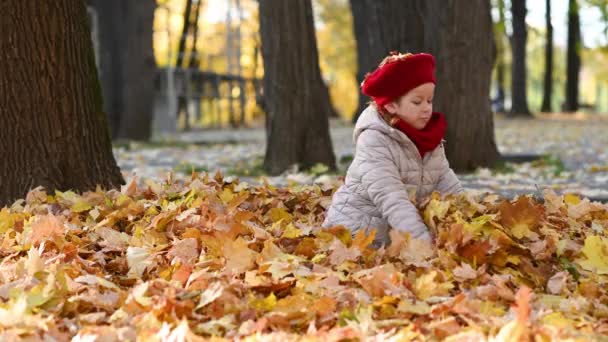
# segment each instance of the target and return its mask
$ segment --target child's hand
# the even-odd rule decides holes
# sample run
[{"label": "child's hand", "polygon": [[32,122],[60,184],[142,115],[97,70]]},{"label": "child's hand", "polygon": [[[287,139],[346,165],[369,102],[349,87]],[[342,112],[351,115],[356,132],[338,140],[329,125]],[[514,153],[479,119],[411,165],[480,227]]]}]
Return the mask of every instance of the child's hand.
[{"label": "child's hand", "polygon": [[429,233],[431,232],[426,231],[426,232],[417,238],[418,239],[424,241],[426,241],[430,243],[434,243],[434,237]]},{"label": "child's hand", "polygon": [[435,246],[436,241],[436,237],[434,235],[427,231],[425,234],[421,235],[418,239],[421,241],[423,241],[429,244],[430,249],[431,248],[434,246]]}]

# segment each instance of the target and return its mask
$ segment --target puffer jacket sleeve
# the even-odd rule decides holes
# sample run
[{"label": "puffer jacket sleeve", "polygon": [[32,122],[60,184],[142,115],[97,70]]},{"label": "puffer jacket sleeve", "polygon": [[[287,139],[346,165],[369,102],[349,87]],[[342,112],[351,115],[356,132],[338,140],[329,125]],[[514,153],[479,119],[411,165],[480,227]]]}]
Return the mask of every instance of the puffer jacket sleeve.
[{"label": "puffer jacket sleeve", "polygon": [[413,238],[430,240],[431,236],[417,209],[409,199],[406,187],[402,180],[395,160],[390,149],[391,144],[395,144],[383,133],[373,130],[367,130],[362,132],[357,141],[357,156],[360,160],[361,181],[371,200],[391,226],[397,230],[409,232]]},{"label": "puffer jacket sleeve", "polygon": [[440,146],[440,156],[441,160],[442,170],[437,187],[437,191],[442,194],[458,194],[464,192],[464,190],[460,182],[452,169],[450,168],[449,163],[445,155],[445,152],[443,146]]}]

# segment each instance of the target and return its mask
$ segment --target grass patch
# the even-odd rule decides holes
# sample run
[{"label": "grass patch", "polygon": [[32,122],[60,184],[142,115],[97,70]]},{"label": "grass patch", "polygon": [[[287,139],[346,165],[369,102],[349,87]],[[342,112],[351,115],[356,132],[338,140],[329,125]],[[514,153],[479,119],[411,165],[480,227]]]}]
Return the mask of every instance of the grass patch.
[{"label": "grass patch", "polygon": [[491,170],[493,174],[510,174],[515,172],[516,170],[514,166],[513,167],[513,163],[504,161],[497,161]]},{"label": "grass patch", "polygon": [[258,177],[263,176],[267,174],[263,167],[263,157],[257,157],[252,160],[246,160],[238,162],[226,171],[226,175],[239,176]]},{"label": "grass patch", "polygon": [[544,155],[541,159],[534,161],[530,164],[534,167],[543,168],[548,168],[549,172],[553,174],[553,176],[558,176],[565,172],[566,170],[565,166],[562,161],[558,156],[547,154],[549,155]]},{"label": "grass patch", "polygon": [[550,154],[545,154],[533,159],[528,156],[521,157],[521,158],[510,156],[496,162],[494,166],[490,169],[493,174],[510,174],[516,172],[518,164],[526,163],[530,163],[530,166],[534,168],[544,169],[548,173],[553,176],[559,176],[566,171],[566,168],[562,161],[558,156]]},{"label": "grass patch", "polygon": [[129,151],[134,150],[162,148],[169,148],[186,149],[197,146],[205,146],[228,145],[233,145],[244,144],[236,140],[208,141],[196,141],[190,142],[170,140],[146,141],[148,142],[129,140],[117,140],[112,142],[113,148],[122,148]]},{"label": "grass patch", "polygon": [[302,171],[305,173],[311,175],[316,178],[317,177],[324,175],[328,175],[333,176],[343,175],[343,172],[341,171],[339,165],[336,170],[331,170],[327,165],[320,163],[318,163],[312,167]]},{"label": "grass patch", "polygon": [[351,154],[346,154],[348,155],[342,155],[344,156],[340,157],[339,162],[341,164],[347,164],[352,162],[354,158],[355,157]]},{"label": "grass patch", "polygon": [[192,172],[202,173],[203,172],[209,172],[208,168],[206,166],[193,164],[191,163],[183,163],[178,165],[174,168],[174,172],[183,174],[188,175],[192,174]]},{"label": "grass patch", "polygon": [[129,151],[134,150],[148,149],[163,148],[173,148],[186,149],[194,145],[194,144],[186,142],[174,141],[152,141],[144,142],[140,141],[124,140],[118,140],[112,142],[113,148],[122,148]]}]

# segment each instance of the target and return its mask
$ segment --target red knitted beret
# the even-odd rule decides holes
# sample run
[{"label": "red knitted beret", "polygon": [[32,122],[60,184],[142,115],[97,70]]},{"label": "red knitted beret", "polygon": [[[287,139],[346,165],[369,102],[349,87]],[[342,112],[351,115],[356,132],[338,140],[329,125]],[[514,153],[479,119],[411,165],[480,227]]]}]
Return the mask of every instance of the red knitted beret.
[{"label": "red knitted beret", "polygon": [[376,70],[366,76],[361,85],[363,94],[373,98],[377,105],[382,107],[401,96],[405,94],[410,90],[425,83],[436,83],[434,72],[435,64],[435,59],[431,54],[423,53],[413,54],[409,53],[403,54],[392,52]]}]

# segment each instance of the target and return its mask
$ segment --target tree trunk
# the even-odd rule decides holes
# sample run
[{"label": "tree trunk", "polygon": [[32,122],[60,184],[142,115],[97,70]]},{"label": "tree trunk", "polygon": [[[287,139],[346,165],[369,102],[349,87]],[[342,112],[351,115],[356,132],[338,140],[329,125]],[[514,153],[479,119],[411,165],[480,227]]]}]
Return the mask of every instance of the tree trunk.
[{"label": "tree trunk", "polygon": [[[194,18],[192,23],[193,37],[192,47],[188,62],[187,61],[188,68],[194,71],[198,71],[200,68],[200,52],[198,47],[199,37],[199,22],[200,14],[202,10],[202,0],[200,0],[193,4]],[[200,89],[191,84],[191,85],[196,93],[194,97],[195,98],[194,105],[194,111],[192,119],[196,124],[201,122],[202,109],[201,111],[201,96],[203,95],[203,91],[204,87]]]},{"label": "tree trunk", "polygon": [[199,70],[200,66],[200,52],[198,48],[199,36],[199,31],[198,33],[199,26],[199,22],[200,14],[202,10],[202,0],[199,0],[196,4],[194,15],[193,28],[193,38],[192,49],[188,63],[187,67],[192,69]]},{"label": "tree trunk", "polygon": [[79,191],[95,189],[98,184],[106,188],[117,187],[124,182],[114,158],[96,70],[93,49],[84,1],[57,0],[53,1],[36,1],[6,0],[0,13],[0,31],[3,37],[0,42],[0,126],[4,127],[3,142],[0,146],[0,157],[2,161],[0,172],[0,206],[8,204],[26,194],[28,190],[43,185],[48,191],[73,189]]},{"label": "tree trunk", "polygon": [[506,37],[506,25],[504,0],[498,0],[497,4],[499,16],[498,22],[495,26],[495,37],[497,54],[496,73],[496,80],[497,82],[495,104],[496,102],[496,111],[502,113],[506,112],[504,104],[505,96],[506,92],[505,79],[506,65],[505,61],[506,47],[505,41]]},{"label": "tree trunk", "polygon": [[262,52],[264,67],[264,94],[267,110],[269,131],[264,166],[269,173],[277,174],[296,164],[303,168],[309,168],[320,162],[335,170],[335,158],[329,133],[328,110],[331,106],[327,89],[323,84],[319,67],[317,46],[314,27],[311,0],[260,0],[259,5]]},{"label": "tree trunk", "polygon": [[492,70],[496,51],[493,42],[492,20],[490,14],[490,0],[459,1],[455,0],[393,1],[350,0],[359,55],[359,79],[363,78],[366,72],[372,71],[386,54],[391,50],[418,52],[426,51],[434,54],[437,62],[436,70],[437,82],[434,110],[445,112],[448,123],[446,152],[452,167],[458,171],[472,170],[480,166],[492,166],[499,156],[494,138],[494,128],[489,96]]},{"label": "tree trunk", "polygon": [[187,67],[187,65],[184,65],[185,56],[187,39],[190,28],[191,23],[190,18],[192,10],[192,0],[186,0],[186,3],[183,16],[183,25],[179,43],[178,48],[178,53],[176,63],[176,67],[179,68]]},{"label": "tree trunk", "polygon": [[121,0],[123,4],[123,10],[130,16],[126,23],[125,46],[123,56],[124,74],[123,95],[125,99],[120,131],[118,138],[146,141],[150,139],[152,123],[154,103],[153,99],[155,94],[154,84],[156,65],[153,48],[153,25],[156,2],[152,0],[133,0],[127,1]]},{"label": "tree trunk", "polygon": [[[390,51],[411,52],[421,52],[424,46],[424,38],[422,32],[424,32],[425,6],[425,0],[412,0],[408,1],[398,0],[350,0],[351,9],[353,17],[353,27],[357,45],[357,58],[358,66],[357,77],[358,85],[362,82],[366,73],[373,71],[381,61]],[[359,104],[353,116],[354,123],[367,105],[368,99],[359,91]],[[405,15],[408,19],[404,20]]]},{"label": "tree trunk", "polygon": [[511,0],[512,22],[513,31],[512,40],[512,73],[511,92],[512,100],[511,115],[520,116],[531,116],[528,106],[527,97],[526,74],[527,76],[526,55],[527,29],[525,20],[526,16],[526,0]]},{"label": "tree trunk", "polygon": [[245,127],[245,118],[246,100],[245,96],[246,88],[244,80],[244,76],[243,71],[241,60],[242,54],[242,34],[241,29],[243,22],[243,9],[240,0],[235,0],[235,5],[237,13],[238,23],[236,30],[236,34],[235,38],[236,42],[236,66],[237,74],[240,78],[238,83],[240,91],[239,92],[239,112],[238,127]]},{"label": "tree trunk", "polygon": [[465,2],[458,0],[427,0],[428,11],[425,36],[427,50],[435,55],[437,62],[436,73],[437,81],[434,110],[444,112],[448,123],[445,146],[447,157],[452,168],[458,171],[469,171],[481,166],[486,167],[493,166],[499,155],[494,137],[494,126],[489,96],[492,70],[496,53],[493,37],[490,0],[470,0]]},{"label": "tree trunk", "polygon": [[[176,63],[176,68],[183,68],[188,66],[188,62],[184,65],[186,50],[186,45],[188,34],[190,30],[191,22],[190,18],[192,11],[192,0],[186,0],[186,5],[184,11],[182,32],[181,32]],[[177,113],[176,117],[178,122],[183,115],[184,117],[184,131],[190,131],[190,115],[188,105],[188,101],[189,99],[182,95],[178,97],[177,109]],[[190,86],[187,76],[184,80],[185,88]]]},{"label": "tree trunk", "polygon": [[[225,25],[226,29],[226,44],[227,74],[231,76],[235,74],[235,69],[236,67],[234,61],[235,53],[234,38],[234,34],[232,22],[232,0],[227,1]],[[233,100],[232,91],[234,84],[231,78],[226,84],[228,84],[228,90],[227,94],[228,98],[228,107],[229,123],[232,128],[236,128],[238,124],[234,108],[234,104]]]},{"label": "tree trunk", "polygon": [[153,113],[154,82],[156,67],[153,50],[153,22],[156,5],[155,0],[88,0],[97,11],[100,28],[100,78],[104,99],[104,108],[109,118],[112,137],[119,139],[128,139],[145,141],[150,139]]},{"label": "tree trunk", "polygon": [[120,26],[124,21],[123,15],[118,1],[106,0],[90,0],[89,3],[95,8],[98,18],[97,22],[99,26],[98,32],[100,64],[99,67],[99,77],[101,85],[104,103],[104,110],[108,116],[110,131],[113,138],[117,138],[120,128],[124,98],[122,94],[123,76],[123,67],[120,54],[123,48],[117,38],[121,36]]},{"label": "tree trunk", "polygon": [[551,17],[551,0],[546,0],[546,13],[545,17],[546,21],[546,34],[545,57],[545,67],[544,84],[543,99],[541,107],[542,112],[552,112],[552,91],[553,79],[552,75],[553,71],[553,29]]},{"label": "tree trunk", "polygon": [[566,91],[565,101],[563,110],[567,112],[574,112],[578,110],[579,106],[578,99],[579,73],[581,61],[580,60],[580,50],[581,46],[579,17],[578,8],[578,4],[576,0],[569,0],[568,21],[567,55],[567,68]]}]

